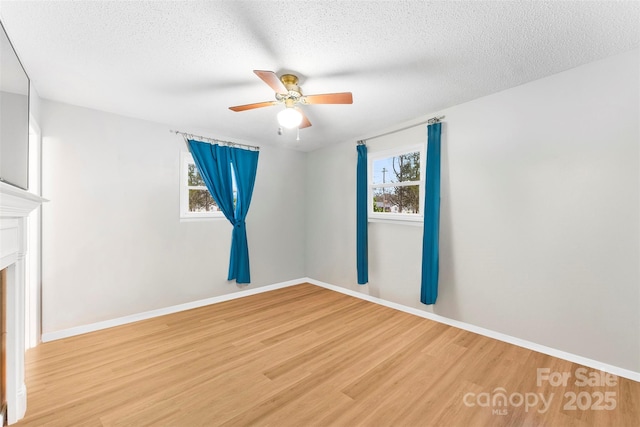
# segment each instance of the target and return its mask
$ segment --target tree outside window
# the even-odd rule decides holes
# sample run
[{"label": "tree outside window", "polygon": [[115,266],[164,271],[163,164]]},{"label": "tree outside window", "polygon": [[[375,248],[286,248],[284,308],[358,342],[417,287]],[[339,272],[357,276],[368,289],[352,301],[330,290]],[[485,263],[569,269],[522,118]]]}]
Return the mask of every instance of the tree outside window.
[{"label": "tree outside window", "polygon": [[189,204],[188,206],[189,212],[212,212],[220,210],[207,188],[203,180],[196,167],[195,163],[189,163],[188,166],[188,183],[187,183],[189,195]]}]

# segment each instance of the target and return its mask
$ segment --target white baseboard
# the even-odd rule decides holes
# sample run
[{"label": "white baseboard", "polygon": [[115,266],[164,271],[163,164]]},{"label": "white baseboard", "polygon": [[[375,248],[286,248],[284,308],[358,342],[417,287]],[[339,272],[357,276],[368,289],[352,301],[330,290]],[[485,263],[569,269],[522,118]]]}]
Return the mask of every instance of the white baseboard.
[{"label": "white baseboard", "polygon": [[[27,391],[26,386],[24,383],[18,388],[17,398],[14,408],[8,407],[7,410],[7,424],[10,425],[15,423],[24,417],[26,412],[27,402]],[[5,422],[2,419],[2,415],[0,413],[0,421]]]},{"label": "white baseboard", "polygon": [[248,289],[218,296],[177,305],[113,319],[70,328],[53,332],[43,333],[41,338],[42,342],[48,342],[109,328],[165,315],[192,309],[261,293],[306,282],[306,278],[302,278],[255,288]]},{"label": "white baseboard", "polygon": [[542,345],[481,327],[441,316],[436,314],[424,311],[375,297],[349,289],[333,285],[309,278],[304,278],[306,282],[348,295],[408,313],[475,333],[555,357],[609,373],[635,381],[640,382],[640,373],[594,360],[553,348]]},{"label": "white baseboard", "polygon": [[401,311],[455,327],[545,354],[636,381],[640,383],[640,373],[601,362],[498,332],[414,308],[375,297],[356,291],[306,277],[298,279],[241,291],[146,312],[48,333],[42,334],[42,341],[47,342],[134,322],[160,316],[244,297],[304,283],[308,283]]}]

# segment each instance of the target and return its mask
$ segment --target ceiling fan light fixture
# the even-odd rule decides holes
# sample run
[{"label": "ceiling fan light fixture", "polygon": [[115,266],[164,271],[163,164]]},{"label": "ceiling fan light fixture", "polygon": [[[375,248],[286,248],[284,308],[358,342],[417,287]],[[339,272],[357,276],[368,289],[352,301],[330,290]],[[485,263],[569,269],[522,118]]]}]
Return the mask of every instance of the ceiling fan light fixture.
[{"label": "ceiling fan light fixture", "polygon": [[283,127],[290,129],[297,127],[301,124],[302,120],[302,114],[294,108],[286,108],[277,114],[277,119],[279,124]]},{"label": "ceiling fan light fixture", "polygon": [[302,129],[310,127],[311,123],[303,111],[297,107],[297,105],[322,104],[353,104],[353,98],[351,92],[333,93],[328,93],[312,95],[303,95],[301,89],[298,85],[298,77],[292,74],[285,74],[279,77],[272,71],[254,70],[254,73],[270,87],[275,91],[275,101],[266,101],[244,105],[240,105],[229,107],[230,111],[240,112],[280,104],[284,104],[285,108],[277,114],[277,118],[280,125],[279,134],[281,134],[283,128],[295,128]]}]

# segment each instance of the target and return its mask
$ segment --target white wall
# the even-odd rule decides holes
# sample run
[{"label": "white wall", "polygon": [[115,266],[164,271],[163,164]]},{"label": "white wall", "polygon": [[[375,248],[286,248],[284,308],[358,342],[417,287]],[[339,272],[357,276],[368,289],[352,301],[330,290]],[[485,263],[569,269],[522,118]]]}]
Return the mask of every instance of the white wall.
[{"label": "white wall", "polygon": [[[187,149],[182,138],[168,132],[169,128],[163,125],[44,100],[41,104],[41,126],[43,134],[43,196],[51,201],[43,208],[43,334],[246,289],[226,280],[232,227],[226,220],[179,222],[179,152]],[[252,280],[251,287],[258,287],[305,276],[304,228],[305,153],[262,146],[253,198],[247,220]],[[205,135],[220,136],[208,131]]]},{"label": "white wall", "polygon": [[[26,306],[25,311],[26,322],[25,333],[25,342],[26,348],[33,348],[40,342],[41,336],[41,261],[42,257],[41,244],[42,233],[41,229],[42,209],[39,205],[28,217],[27,234],[28,240],[25,261],[26,272],[25,279],[26,284],[25,293]],[[28,184],[29,192],[41,196],[42,146],[41,132],[39,126],[40,110],[39,112],[40,99],[32,86],[30,94],[29,149]]]},{"label": "white wall", "polygon": [[[355,238],[355,141],[335,145],[309,154],[307,173],[307,276],[434,313],[640,373],[640,330],[639,91],[639,57],[637,49],[423,117],[446,114],[442,140],[442,185],[439,299],[433,307],[419,304],[422,227],[375,223],[369,223],[369,285],[356,285]],[[395,146],[427,141],[425,125],[368,141],[369,152]]]}]

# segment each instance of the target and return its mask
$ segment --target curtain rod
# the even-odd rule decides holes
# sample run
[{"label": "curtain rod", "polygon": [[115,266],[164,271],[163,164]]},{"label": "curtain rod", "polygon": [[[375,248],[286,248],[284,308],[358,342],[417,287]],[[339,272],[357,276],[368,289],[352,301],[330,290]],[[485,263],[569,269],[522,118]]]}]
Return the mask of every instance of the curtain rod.
[{"label": "curtain rod", "polygon": [[358,140],[357,143],[359,145],[364,145],[367,140],[389,135],[395,133],[418,126],[422,124],[432,124],[439,123],[446,116],[436,116],[438,117],[433,117],[425,121],[417,123],[398,129],[381,134],[361,140]]},{"label": "curtain rod", "polygon": [[170,133],[180,134],[184,137],[185,141],[189,139],[198,139],[204,142],[209,142],[218,143],[231,146],[235,146],[246,147],[254,150],[259,151],[260,147],[259,146],[255,146],[233,142],[221,140],[216,139],[184,132],[175,130],[169,130]]}]

